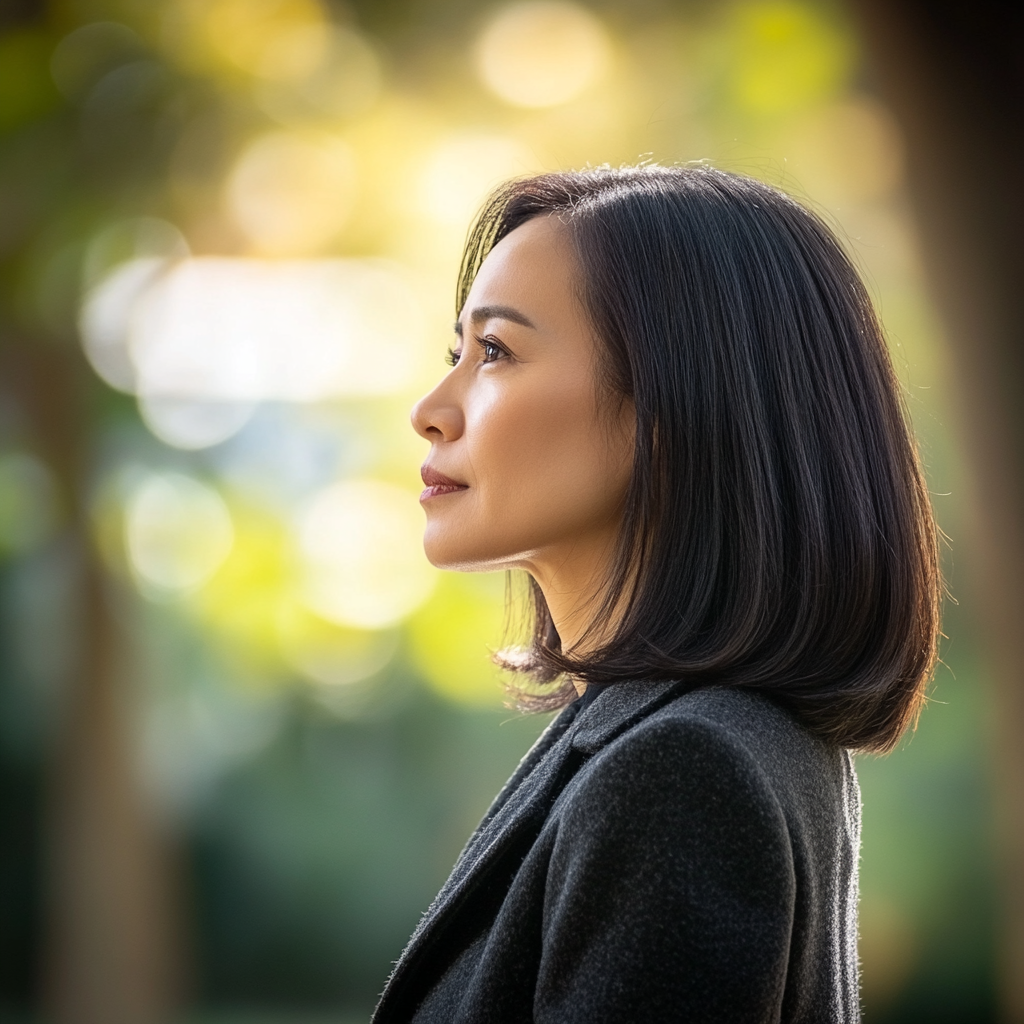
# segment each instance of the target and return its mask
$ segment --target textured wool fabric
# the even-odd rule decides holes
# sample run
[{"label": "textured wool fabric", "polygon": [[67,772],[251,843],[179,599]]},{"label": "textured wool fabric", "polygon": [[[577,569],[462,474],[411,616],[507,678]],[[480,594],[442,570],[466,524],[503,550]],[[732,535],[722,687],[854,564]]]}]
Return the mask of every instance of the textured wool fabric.
[{"label": "textured wool fabric", "polygon": [[373,1018],[374,1024],[528,1024],[652,1024],[656,1022],[846,1024],[860,1020],[856,942],[857,865],[860,823],[859,792],[849,752],[822,743],[766,698],[725,688],[682,692],[680,684],[635,682],[608,686],[591,701],[570,706],[549,727],[496,799],[398,962]]}]

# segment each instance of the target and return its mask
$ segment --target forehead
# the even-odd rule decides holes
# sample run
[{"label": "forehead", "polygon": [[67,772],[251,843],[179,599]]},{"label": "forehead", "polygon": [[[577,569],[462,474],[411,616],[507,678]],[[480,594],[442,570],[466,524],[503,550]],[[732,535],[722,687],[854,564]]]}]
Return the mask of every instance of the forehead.
[{"label": "forehead", "polygon": [[541,304],[564,301],[572,295],[575,267],[565,226],[553,214],[533,218],[515,229],[496,244],[484,261],[474,281],[466,304],[468,308],[496,302]]}]

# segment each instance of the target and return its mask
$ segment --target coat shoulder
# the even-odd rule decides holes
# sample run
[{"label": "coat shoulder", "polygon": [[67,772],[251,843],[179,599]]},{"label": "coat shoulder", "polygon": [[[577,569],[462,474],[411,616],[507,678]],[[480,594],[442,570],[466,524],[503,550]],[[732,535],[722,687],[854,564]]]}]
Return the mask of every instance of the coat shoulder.
[{"label": "coat shoulder", "polygon": [[791,714],[763,695],[733,689],[709,688],[679,694],[645,715],[605,743],[580,774],[600,778],[610,769],[640,790],[656,777],[660,786],[677,781],[684,785],[696,783],[699,778],[725,774],[745,781],[745,789],[778,807],[788,821],[831,819],[832,824],[859,834],[860,796],[849,751],[825,742],[800,724]]},{"label": "coat shoulder", "polygon": [[843,749],[827,743],[803,726],[788,712],[767,697],[751,692],[727,688],[708,688],[685,693],[659,709],[647,721],[675,723],[678,727],[717,736],[719,740],[768,769],[802,768],[816,763],[822,767],[849,759]]}]

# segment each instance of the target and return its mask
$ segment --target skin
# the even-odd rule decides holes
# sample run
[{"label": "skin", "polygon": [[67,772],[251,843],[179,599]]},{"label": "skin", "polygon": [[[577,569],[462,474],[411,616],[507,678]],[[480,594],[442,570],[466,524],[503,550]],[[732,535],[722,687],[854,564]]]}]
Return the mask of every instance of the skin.
[{"label": "skin", "polygon": [[[542,588],[565,651],[572,649],[587,629],[608,578],[631,470],[635,427],[632,403],[609,396],[599,388],[596,375],[599,344],[576,297],[576,267],[564,226],[552,215],[529,220],[496,245],[479,271],[458,322],[453,369],[412,409],[412,425],[432,446],[424,468],[424,483],[431,484],[433,470],[461,485],[459,489],[428,487],[421,499],[427,519],[423,545],[430,562],[441,568],[473,572],[517,568],[527,570]],[[601,639],[590,636],[587,647]]]}]

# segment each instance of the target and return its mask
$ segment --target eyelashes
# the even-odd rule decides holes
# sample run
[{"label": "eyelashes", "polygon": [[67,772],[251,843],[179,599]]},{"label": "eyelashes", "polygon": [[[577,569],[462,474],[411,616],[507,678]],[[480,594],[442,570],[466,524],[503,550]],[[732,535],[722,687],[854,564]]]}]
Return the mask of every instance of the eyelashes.
[{"label": "eyelashes", "polygon": [[[491,338],[475,338],[482,351],[482,362],[486,364],[494,362],[500,359],[509,357],[508,351],[501,345]],[[446,350],[445,361],[449,366],[454,367],[458,364],[462,354],[462,349],[456,350],[450,347]]]},{"label": "eyelashes", "polygon": [[508,354],[501,346],[490,338],[478,339],[483,353],[483,363],[491,363],[504,356]]}]

